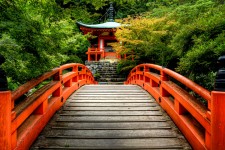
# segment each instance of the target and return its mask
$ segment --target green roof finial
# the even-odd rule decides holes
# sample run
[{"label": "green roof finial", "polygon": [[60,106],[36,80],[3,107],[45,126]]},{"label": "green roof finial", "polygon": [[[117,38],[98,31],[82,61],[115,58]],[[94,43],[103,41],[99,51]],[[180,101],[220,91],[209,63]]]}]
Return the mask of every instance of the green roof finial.
[{"label": "green roof finial", "polygon": [[109,17],[108,21],[110,22],[114,22],[114,13],[113,2],[110,2],[109,13]]}]

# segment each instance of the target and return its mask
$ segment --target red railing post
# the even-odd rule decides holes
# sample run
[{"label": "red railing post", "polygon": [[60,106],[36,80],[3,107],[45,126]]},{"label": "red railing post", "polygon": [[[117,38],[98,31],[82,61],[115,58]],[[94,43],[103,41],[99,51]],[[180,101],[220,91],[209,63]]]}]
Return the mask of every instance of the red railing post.
[{"label": "red railing post", "polygon": [[11,91],[1,91],[0,94],[0,146],[1,150],[10,150],[12,149],[11,140]]},{"label": "red railing post", "polygon": [[162,70],[160,72],[161,76],[160,77],[160,95],[163,97],[167,97],[169,94],[168,93],[161,85],[163,81],[168,81],[168,77],[164,71],[163,72],[163,67]]},{"label": "red railing post", "polygon": [[225,105],[225,55],[220,57],[219,57],[217,62],[220,68],[217,73],[215,81],[214,91],[212,91],[211,96],[211,149],[214,150],[224,150],[225,148]]},{"label": "red railing post", "polygon": [[104,49],[100,50],[102,51],[102,55],[101,58],[104,59],[105,59],[105,50]]},{"label": "red railing post", "polygon": [[40,105],[34,112],[34,114],[38,115],[42,115],[47,111],[48,107],[48,99],[45,99]]},{"label": "red railing post", "polygon": [[211,110],[211,144],[212,150],[224,150],[225,148],[225,92],[213,91],[212,93]]},{"label": "red railing post", "polygon": [[147,77],[145,75],[148,71],[149,73],[149,66],[148,68],[145,64],[144,69],[144,83],[148,82],[147,81]]},{"label": "red railing post", "polygon": [[168,77],[164,71],[163,72],[163,67],[160,73],[162,75],[160,77],[161,81],[168,81]]},{"label": "red railing post", "polygon": [[[60,68],[59,72],[58,72],[53,76],[53,80],[56,81],[62,82],[60,83],[63,84],[62,81],[62,71]],[[52,93],[52,96],[56,97],[60,97],[62,94],[62,86],[59,87],[59,88]]]}]

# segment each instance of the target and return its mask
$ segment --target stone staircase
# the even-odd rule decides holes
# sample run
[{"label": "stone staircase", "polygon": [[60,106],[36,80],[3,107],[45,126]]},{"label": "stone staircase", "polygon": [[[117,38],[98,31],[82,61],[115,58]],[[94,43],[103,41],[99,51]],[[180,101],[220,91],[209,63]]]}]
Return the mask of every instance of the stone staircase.
[{"label": "stone staircase", "polygon": [[95,79],[100,83],[98,84],[123,84],[123,82],[127,79],[122,76],[123,75],[117,74],[116,68],[118,63],[117,62],[103,61],[94,61],[88,62],[89,61],[85,62],[85,65],[90,69],[94,76],[98,76],[99,78]]}]

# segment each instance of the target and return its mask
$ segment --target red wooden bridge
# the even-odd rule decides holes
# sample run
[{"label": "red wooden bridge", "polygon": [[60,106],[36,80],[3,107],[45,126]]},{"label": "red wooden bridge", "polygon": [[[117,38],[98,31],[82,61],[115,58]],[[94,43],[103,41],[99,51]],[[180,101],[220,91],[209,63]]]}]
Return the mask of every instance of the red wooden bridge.
[{"label": "red wooden bridge", "polygon": [[[16,149],[20,150],[33,149],[199,149],[210,149],[214,150],[225,149],[225,119],[224,115],[225,101],[225,92],[213,91],[209,91],[177,73],[157,65],[151,64],[143,64],[134,68],[129,75],[124,85],[97,85],[91,73],[84,65],[78,64],[67,64],[53,70],[21,86],[15,91],[0,91],[0,146],[1,150],[5,150]],[[21,97],[32,89],[43,82],[48,83],[29,95],[21,101]]]}]

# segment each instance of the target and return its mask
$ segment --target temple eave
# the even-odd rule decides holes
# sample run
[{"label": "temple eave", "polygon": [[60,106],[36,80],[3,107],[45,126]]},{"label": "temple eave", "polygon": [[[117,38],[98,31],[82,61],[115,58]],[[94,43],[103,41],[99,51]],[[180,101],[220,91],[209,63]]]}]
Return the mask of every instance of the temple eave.
[{"label": "temple eave", "polygon": [[117,28],[121,26],[121,24],[116,22],[107,22],[100,24],[86,24],[79,22],[77,22],[78,26],[87,28],[96,29],[108,29]]},{"label": "temple eave", "polygon": [[116,29],[108,28],[110,29],[102,28],[91,28],[81,27],[79,28],[83,31],[102,31],[103,32],[108,31],[108,32],[112,31],[116,31]]}]

